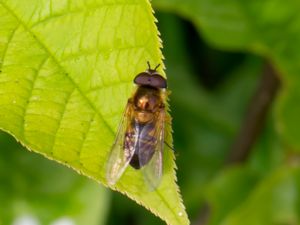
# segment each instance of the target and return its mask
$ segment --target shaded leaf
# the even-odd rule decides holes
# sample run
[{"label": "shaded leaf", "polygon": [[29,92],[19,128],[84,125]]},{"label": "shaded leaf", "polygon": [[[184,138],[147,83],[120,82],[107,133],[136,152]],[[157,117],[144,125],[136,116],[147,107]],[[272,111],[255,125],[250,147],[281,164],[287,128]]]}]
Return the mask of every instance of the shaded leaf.
[{"label": "shaded leaf", "polygon": [[211,218],[208,224],[219,224],[232,211],[242,204],[252,190],[255,186],[259,180],[258,173],[250,170],[246,167],[234,167],[229,169],[228,169],[218,175],[208,186],[206,192],[206,198],[210,204],[211,210]]},{"label": "shaded leaf", "polygon": [[[188,46],[189,38],[186,25],[183,21],[174,15],[169,13],[158,13],[159,26],[164,42],[164,50],[166,58],[167,72],[171,75],[168,79],[170,88],[172,90],[171,101],[174,131],[175,151],[180,156],[176,159],[180,169],[178,175],[181,188],[190,218],[196,218],[199,214],[199,208],[205,199],[206,195],[205,188],[207,184],[223,165],[245,113],[250,98],[253,94],[260,74],[262,62],[258,57],[247,56],[243,62],[239,64],[232,64],[231,69],[226,72],[222,72],[221,76],[230,77],[218,89],[213,91],[204,89],[198,78],[202,75],[194,71],[192,67],[192,60],[194,60],[197,67],[201,67],[200,63],[201,59],[190,56],[192,50]],[[225,58],[229,56],[218,50],[219,56]],[[218,66],[220,65],[212,61],[212,66]],[[195,41],[191,45],[195,46]]]},{"label": "shaded leaf", "polygon": [[[269,195],[269,198],[274,198],[274,201],[279,201],[280,196],[285,194],[281,193],[272,195],[271,193],[273,188],[275,189],[277,184],[273,186],[271,180],[278,176],[282,178],[281,175],[284,173],[288,176],[294,176],[291,167],[286,165],[284,160],[286,159],[284,153],[281,143],[278,140],[277,134],[274,129],[273,120],[270,120],[266,126],[254,147],[253,151],[246,165],[232,166],[219,173],[217,177],[207,186],[206,197],[211,206],[211,217],[209,225],[221,224],[233,215],[241,218],[240,223],[245,223],[243,219],[247,218],[247,223],[251,224],[282,224],[290,224],[286,221],[277,220],[276,218],[268,220],[268,216],[272,214],[276,215],[278,212],[274,209],[267,209],[269,202],[264,199],[257,199],[250,204],[253,204],[253,209],[246,208],[243,214],[239,214],[241,208],[248,207],[247,205],[262,186],[265,186],[263,197]],[[297,188],[298,177],[295,177],[295,188]],[[264,216],[257,216],[259,214],[266,215]],[[288,192],[288,190],[284,190],[281,192]],[[281,180],[283,184],[286,180]],[[278,172],[282,170],[286,172]],[[255,203],[257,207],[254,208]],[[290,209],[283,209],[287,211]]]},{"label": "shaded leaf", "polygon": [[79,225],[85,225],[87,220],[91,225],[96,225],[105,224],[106,216],[108,210],[107,206],[109,202],[109,192],[105,189],[94,182],[82,177],[62,166],[45,159],[38,155],[27,152],[9,136],[0,131],[0,144],[1,148],[0,155],[0,198],[2,206],[0,212],[0,224],[12,224],[16,219],[30,216],[35,218],[42,224],[47,224],[63,218],[72,220]]},{"label": "shaded leaf", "polygon": [[287,166],[283,166],[268,175],[265,179],[260,179],[260,176],[247,168],[236,168],[228,170],[212,182],[208,189],[208,199],[212,206],[212,219],[209,224],[235,225],[242,224],[248,225],[253,224],[261,225],[270,224],[299,224],[299,184],[300,172],[298,168]]},{"label": "shaded leaf", "polygon": [[299,216],[299,184],[300,172],[299,168],[293,168],[286,166],[288,167],[283,167],[273,173],[256,188],[252,192],[243,204],[227,216],[227,218],[220,224],[228,225],[243,224],[247,225],[254,224],[260,225],[271,224],[299,224],[300,219]]},{"label": "shaded leaf", "polygon": [[189,0],[185,1],[171,0],[154,0],[154,3],[158,8],[176,12],[189,19],[194,23],[207,42],[220,49],[244,51],[251,52],[262,56],[271,61],[278,70],[282,76],[284,96],[280,98],[276,107],[278,128],[288,145],[294,149],[299,151],[300,147],[299,142],[300,138],[299,133],[297,128],[300,127],[300,120],[294,119],[299,111],[298,104],[300,97],[296,90],[299,90],[300,86],[299,76],[300,70],[300,57],[299,53],[300,49],[300,13],[299,15],[300,3],[296,0],[289,0],[285,2],[278,0],[272,0],[260,1],[258,0],[243,2],[236,0],[223,1],[221,0],[203,0],[197,1]]}]

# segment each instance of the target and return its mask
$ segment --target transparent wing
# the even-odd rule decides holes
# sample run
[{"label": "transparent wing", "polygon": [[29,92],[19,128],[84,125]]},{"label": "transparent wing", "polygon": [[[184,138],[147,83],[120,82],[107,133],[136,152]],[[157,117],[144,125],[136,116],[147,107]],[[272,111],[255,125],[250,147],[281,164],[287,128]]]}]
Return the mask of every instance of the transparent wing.
[{"label": "transparent wing", "polygon": [[132,129],[133,109],[132,102],[128,101],[117,133],[115,141],[111,149],[110,155],[107,164],[106,172],[106,176],[107,180],[110,185],[114,185],[119,179],[121,177],[133,156],[135,148],[134,145],[136,136],[134,133],[134,129]]},{"label": "transparent wing", "polygon": [[[152,140],[149,136],[149,129],[148,132],[148,150],[146,147],[142,152],[139,148],[139,159],[142,169],[141,169],[146,183],[151,191],[156,189],[160,183],[162,175],[163,161],[164,138],[165,113],[165,109],[161,109],[157,117],[156,123],[155,123],[152,131],[150,131],[150,135],[152,134]],[[149,157],[153,157],[146,163],[145,158]],[[146,153],[147,157],[144,157]],[[147,130],[145,129],[143,132]]]}]

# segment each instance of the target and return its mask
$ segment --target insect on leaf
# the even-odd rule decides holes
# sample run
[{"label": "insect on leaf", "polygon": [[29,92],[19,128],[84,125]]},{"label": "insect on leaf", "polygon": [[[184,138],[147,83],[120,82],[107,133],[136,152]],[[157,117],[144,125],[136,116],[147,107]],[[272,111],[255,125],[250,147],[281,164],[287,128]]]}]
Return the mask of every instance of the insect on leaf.
[{"label": "insect on leaf", "polygon": [[[134,88],[132,82],[136,74],[145,70],[147,61],[153,64],[161,63],[162,55],[160,51],[161,46],[151,6],[147,0],[89,0],[64,0],[60,1],[40,0],[0,0],[0,128],[12,135],[28,149],[41,154],[50,159],[58,161],[95,180],[106,186],[105,167],[125,105]],[[150,192],[146,186],[141,172],[128,168],[114,188],[144,206],[169,224],[175,225],[189,224],[176,182],[174,155],[167,147],[164,151],[164,171],[162,181],[156,191]],[[170,138],[171,128],[166,127],[166,132]],[[161,68],[159,73],[164,74]]]}]

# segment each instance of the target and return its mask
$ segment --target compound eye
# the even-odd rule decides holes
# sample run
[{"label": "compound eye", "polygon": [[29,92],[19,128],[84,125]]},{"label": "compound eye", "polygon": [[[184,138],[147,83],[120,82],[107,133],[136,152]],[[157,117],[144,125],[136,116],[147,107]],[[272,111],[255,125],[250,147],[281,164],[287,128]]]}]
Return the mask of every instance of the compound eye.
[{"label": "compound eye", "polygon": [[138,85],[149,85],[151,82],[151,75],[146,72],[144,72],[139,74],[135,77],[134,82],[135,83]]},{"label": "compound eye", "polygon": [[151,77],[151,82],[154,87],[161,88],[167,88],[167,83],[166,79],[161,76],[162,75],[157,74],[153,74]]},{"label": "compound eye", "polygon": [[144,72],[139,74],[135,77],[134,82],[135,83],[138,85],[150,86],[156,88],[165,88],[167,87],[167,83],[166,79],[162,77],[162,76],[157,73],[153,74],[150,74],[146,72]]}]

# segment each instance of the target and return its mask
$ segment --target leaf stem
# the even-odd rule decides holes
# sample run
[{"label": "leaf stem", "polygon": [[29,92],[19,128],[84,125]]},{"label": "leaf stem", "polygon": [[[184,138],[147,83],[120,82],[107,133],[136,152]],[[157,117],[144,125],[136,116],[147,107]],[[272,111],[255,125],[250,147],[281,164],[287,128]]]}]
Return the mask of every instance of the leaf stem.
[{"label": "leaf stem", "polygon": [[257,89],[248,107],[247,113],[232,148],[226,163],[229,164],[241,163],[246,161],[248,157],[251,152],[252,148],[261,132],[264,126],[266,117],[270,109],[280,87],[280,81],[278,73],[268,61],[264,67],[263,71],[263,75],[261,79]]},{"label": "leaf stem", "polygon": [[[251,152],[252,148],[256,142],[264,126],[266,117],[278,92],[280,88],[280,81],[278,73],[270,63],[266,62],[263,70],[263,74],[259,84],[249,104],[248,109],[243,122],[235,140],[232,147],[227,160],[226,159],[225,165],[229,165],[233,164],[242,163],[246,161]],[[199,215],[193,225],[203,225],[208,224],[211,210],[210,206],[206,201],[200,210]]]}]

